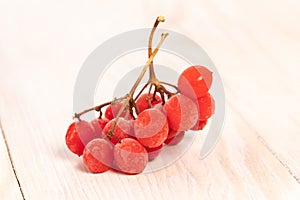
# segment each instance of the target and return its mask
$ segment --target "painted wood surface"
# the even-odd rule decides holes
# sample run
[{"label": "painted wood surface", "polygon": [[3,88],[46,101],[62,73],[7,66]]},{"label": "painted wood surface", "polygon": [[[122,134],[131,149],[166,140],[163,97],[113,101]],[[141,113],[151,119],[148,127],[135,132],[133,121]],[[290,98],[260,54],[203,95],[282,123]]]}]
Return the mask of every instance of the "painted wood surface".
[{"label": "painted wood surface", "polygon": [[[300,27],[298,22],[300,17],[300,3],[296,1],[196,1],[152,1],[106,2],[98,0],[88,1],[29,1],[5,0],[0,2],[0,115],[1,125],[0,144],[0,199],[183,199],[187,196],[191,199],[300,199],[300,121],[298,117],[300,113],[300,81],[299,77]],[[67,127],[71,122],[74,84],[81,65],[89,54],[104,41],[119,33],[137,28],[150,27],[156,16],[163,14],[167,20],[161,27],[180,32],[191,38],[203,47],[215,63],[224,82],[227,104],[226,120],[222,136],[214,151],[204,160],[199,160],[199,151],[206,135],[199,134],[190,149],[174,164],[159,171],[133,176],[123,175],[113,172],[95,175],[87,172],[80,159],[69,152],[64,143],[64,138]]]}]

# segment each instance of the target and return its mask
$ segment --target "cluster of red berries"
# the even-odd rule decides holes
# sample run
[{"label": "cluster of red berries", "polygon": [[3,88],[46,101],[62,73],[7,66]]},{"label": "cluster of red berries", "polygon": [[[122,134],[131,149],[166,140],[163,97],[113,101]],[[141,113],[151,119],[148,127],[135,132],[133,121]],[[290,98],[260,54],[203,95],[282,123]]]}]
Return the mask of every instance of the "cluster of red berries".
[{"label": "cluster of red berries", "polygon": [[71,151],[79,156],[83,155],[83,162],[87,169],[94,173],[100,173],[106,171],[111,168],[127,174],[134,174],[141,173],[145,168],[148,162],[154,159],[158,156],[164,145],[176,145],[182,140],[187,130],[202,130],[205,126],[208,119],[214,114],[214,98],[208,93],[212,83],[212,72],[205,67],[201,66],[191,66],[181,73],[178,80],[178,93],[168,94],[168,99],[164,102],[164,97],[152,92],[152,93],[141,94],[132,104],[137,112],[134,114],[128,109],[121,110],[124,106],[122,101],[108,105],[105,111],[104,117],[100,117],[90,122],[80,120],[73,123],[69,126],[65,139],[68,147]]}]

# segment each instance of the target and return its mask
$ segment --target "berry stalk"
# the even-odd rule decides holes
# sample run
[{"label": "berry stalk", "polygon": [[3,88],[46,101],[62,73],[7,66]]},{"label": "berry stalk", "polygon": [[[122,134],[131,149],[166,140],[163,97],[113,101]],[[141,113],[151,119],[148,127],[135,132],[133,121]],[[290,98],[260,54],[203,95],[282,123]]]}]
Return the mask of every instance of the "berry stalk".
[{"label": "berry stalk", "polygon": [[[180,93],[179,92],[178,88],[174,85],[169,83],[159,81],[156,76],[154,69],[153,60],[150,64],[149,69],[149,78],[147,82],[135,98],[136,101],[138,98],[146,88],[150,85],[148,92],[147,100],[150,108],[151,106],[152,108],[151,101],[155,100],[156,98],[156,93],[160,94],[162,100],[162,104],[166,103],[165,102],[165,94],[166,94],[168,98],[178,93]],[[164,22],[165,20],[163,16],[158,16],[155,21],[154,25],[150,34],[148,42],[148,56],[149,58],[152,54],[152,43],[154,34],[160,22]],[[173,87],[176,91],[176,93],[171,92],[166,89],[162,84],[164,84]],[[154,90],[152,100],[151,99],[150,97],[151,91],[154,86]]]},{"label": "berry stalk", "polygon": [[107,102],[103,104],[90,108],[74,114],[73,119],[77,118],[80,122],[81,121],[80,116],[86,113],[94,110],[95,111],[100,112],[100,118],[102,113],[100,109],[106,106],[109,105],[114,102],[124,100],[125,98],[125,101],[122,106],[116,117],[118,119],[121,115],[125,108],[129,106],[130,108],[135,107],[136,107],[133,99],[133,95],[135,91],[142,79],[148,68],[153,60],[159,49],[168,35],[168,33],[164,33],[161,35],[161,39],[157,46],[151,55],[148,59],[142,70],[133,86],[128,94],[122,97],[118,98],[113,101]]},{"label": "berry stalk", "polygon": [[[148,57],[150,57],[152,53],[152,43],[154,34],[160,22],[164,22],[165,20],[163,16],[159,16],[157,17],[150,34],[148,42]],[[149,71],[149,76],[150,78],[148,79],[156,79],[156,77],[154,71],[153,60],[150,64]]]},{"label": "berry stalk", "polygon": [[130,103],[134,102],[133,98],[134,92],[135,92],[143,77],[158,51],[164,41],[168,35],[168,33],[164,33],[161,35],[161,39],[157,46],[151,55],[148,59],[142,70],[133,86],[130,91],[127,95],[126,99],[119,111],[116,117],[116,119],[112,127],[111,131],[113,132],[114,128],[115,128],[116,124],[122,113],[125,109]]}]

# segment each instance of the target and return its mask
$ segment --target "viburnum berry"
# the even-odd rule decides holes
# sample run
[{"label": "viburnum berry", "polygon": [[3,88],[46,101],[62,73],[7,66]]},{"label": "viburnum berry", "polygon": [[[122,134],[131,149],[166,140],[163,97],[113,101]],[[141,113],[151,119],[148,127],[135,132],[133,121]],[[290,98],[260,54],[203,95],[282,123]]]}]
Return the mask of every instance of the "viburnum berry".
[{"label": "viburnum berry", "polygon": [[93,173],[101,173],[106,171],[112,166],[113,156],[113,145],[109,142],[106,140],[102,138],[98,138],[89,142],[86,146],[83,153],[83,162],[87,169]]},{"label": "viburnum berry", "polygon": [[159,154],[161,151],[163,147],[163,144],[160,145],[160,146],[152,148],[146,147],[145,147],[148,153],[148,160],[151,161],[155,159]]},{"label": "viburnum berry", "polygon": [[114,144],[118,143],[118,142],[124,138],[132,137],[134,134],[133,129],[133,125],[132,121],[128,120],[125,119],[120,117],[117,122],[114,129],[112,131],[112,127],[115,122],[116,119],[114,119],[108,122],[105,126],[103,130],[103,134]]},{"label": "viburnum berry", "polygon": [[100,118],[102,119],[95,119],[91,121],[91,125],[93,126],[95,133],[95,138],[100,138],[102,137],[102,133],[105,126],[109,121],[109,120],[105,118]]},{"label": "viburnum berry", "polygon": [[197,99],[195,102],[197,106],[198,110],[198,121],[204,121],[211,117],[214,113],[215,107],[215,103],[213,98],[208,92],[206,95],[202,97]]},{"label": "viburnum berry", "polygon": [[138,98],[136,102],[136,105],[141,113],[143,111],[146,109],[151,108],[149,104],[148,98],[150,101],[151,106],[153,106],[162,102],[162,99],[157,95],[156,94],[154,100],[153,98],[153,94],[151,93],[150,92],[149,97],[147,93],[143,94]]},{"label": "viburnum berry", "polygon": [[170,129],[174,130],[175,131],[184,131],[189,129],[194,126],[197,120],[198,116],[198,111],[195,103],[189,98],[183,95],[175,95],[168,99],[164,105],[164,109],[166,113],[168,122]]},{"label": "viburnum berry", "polygon": [[160,146],[164,141],[167,137],[168,131],[168,124],[166,116],[160,111],[156,109],[146,109],[138,115],[138,116],[134,123],[134,132],[137,139],[142,145],[152,148]]},{"label": "viburnum berry", "polygon": [[207,120],[203,120],[205,121],[197,121],[197,123],[189,130],[203,130],[203,129],[206,125],[207,124]]},{"label": "viburnum berry", "polygon": [[179,77],[178,82],[178,87],[181,93],[192,99],[196,99],[201,97],[205,95],[207,93],[211,86],[212,82],[212,72],[205,67],[201,66],[191,66],[183,71]]},{"label": "viburnum berry", "polygon": [[66,134],[65,139],[68,149],[79,156],[81,156],[83,152],[85,145],[90,141],[95,138],[95,134],[94,130],[89,122],[85,121],[81,120],[83,121],[74,122],[69,126]]},{"label": "viburnum berry", "polygon": [[148,155],[147,151],[143,145],[142,145],[136,140],[132,138],[125,138],[121,140],[121,142],[116,144],[114,148],[114,159],[115,163],[122,172],[130,174],[134,174],[141,173],[145,168],[148,162]]},{"label": "viburnum berry", "polygon": [[185,133],[185,131],[181,131],[179,134],[174,137],[168,138],[164,141],[165,144],[170,145],[176,145],[181,142],[184,137]]},{"label": "viburnum berry", "polygon": [[[114,119],[117,115],[121,108],[123,104],[121,103],[115,103],[117,104],[112,104],[107,107],[105,113],[105,117],[110,120]],[[125,119],[130,119],[132,118],[128,110],[125,109],[122,113],[120,117],[127,118]]]}]

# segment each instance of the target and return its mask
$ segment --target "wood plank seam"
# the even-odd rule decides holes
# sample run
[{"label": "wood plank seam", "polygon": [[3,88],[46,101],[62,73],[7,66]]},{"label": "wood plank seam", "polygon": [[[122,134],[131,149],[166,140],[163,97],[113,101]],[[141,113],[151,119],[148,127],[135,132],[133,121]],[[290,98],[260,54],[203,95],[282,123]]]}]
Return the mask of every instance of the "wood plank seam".
[{"label": "wood plank seam", "polygon": [[249,128],[253,130],[253,131],[256,135],[257,138],[261,143],[275,158],[275,159],[279,161],[279,162],[288,172],[296,181],[300,186],[300,179],[296,174],[285,162],[281,160],[279,156],[268,144],[264,139],[258,132],[243,116],[231,103],[227,102],[230,106],[236,113],[245,123]]},{"label": "wood plank seam", "polygon": [[9,158],[11,166],[13,170],[13,172],[20,190],[22,197],[24,200],[26,199],[23,191],[19,180],[18,177],[15,167],[15,166],[12,159],[11,153],[9,148],[8,143],[6,139],[5,132],[2,125],[1,118],[0,120],[0,127],[3,139],[5,143],[6,148]]}]

